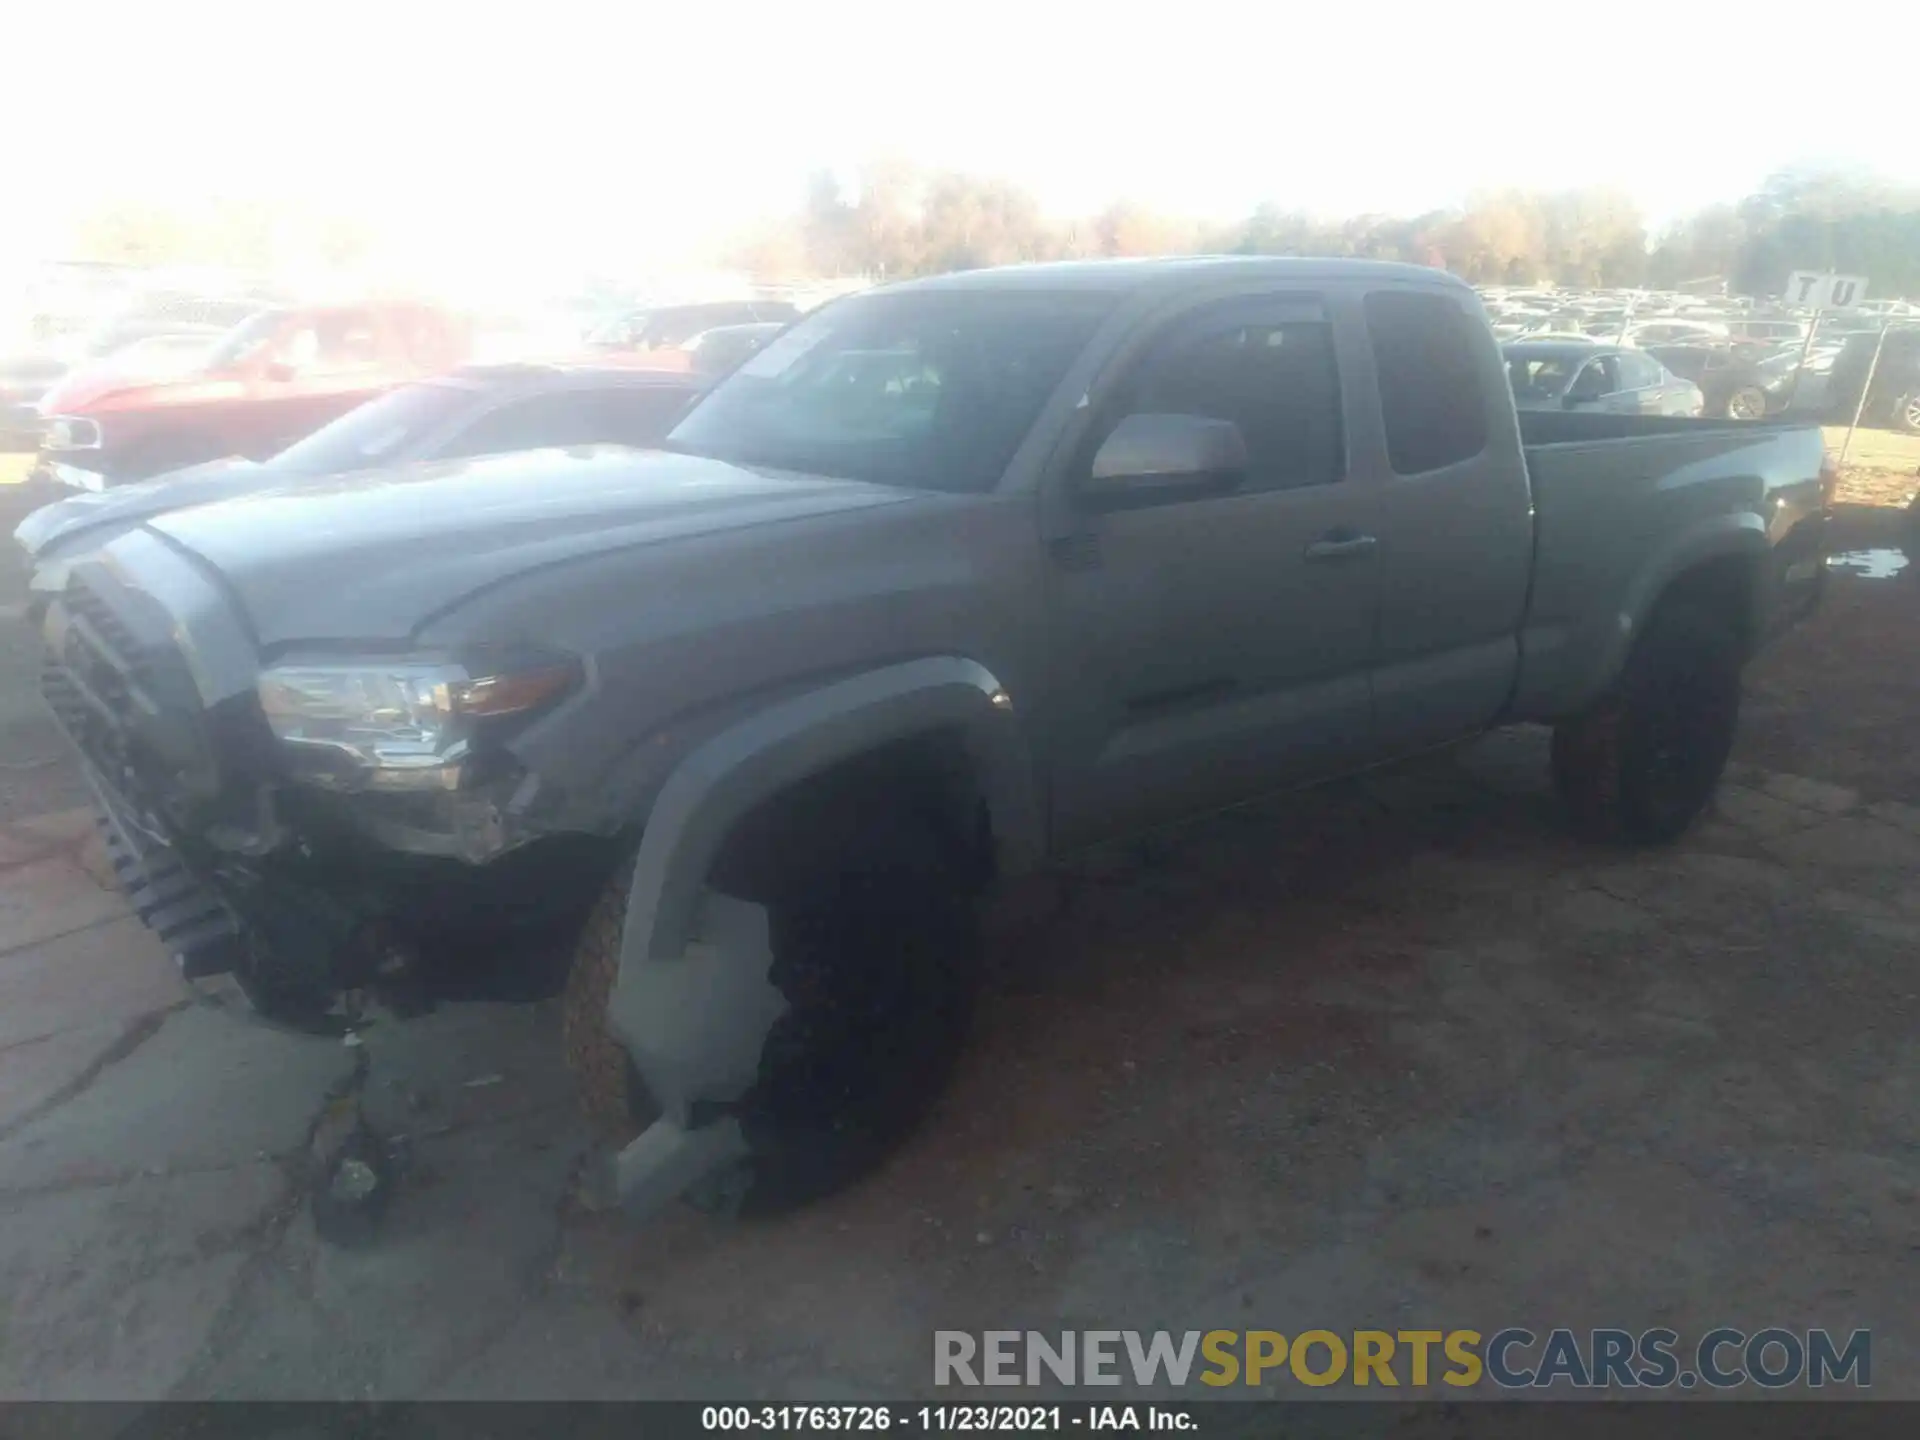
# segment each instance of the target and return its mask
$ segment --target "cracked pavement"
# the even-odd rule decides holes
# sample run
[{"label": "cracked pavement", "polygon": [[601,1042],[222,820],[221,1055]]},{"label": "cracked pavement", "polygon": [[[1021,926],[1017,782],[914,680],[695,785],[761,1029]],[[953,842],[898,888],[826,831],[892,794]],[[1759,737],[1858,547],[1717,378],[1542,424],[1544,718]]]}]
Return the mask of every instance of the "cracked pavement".
[{"label": "cracked pavement", "polygon": [[391,1210],[373,1244],[344,1249],[318,1239],[305,1205],[313,1137],[354,1067],[349,1049],[245,1022],[224,994],[190,991],[109,887],[77,811],[0,824],[0,1398],[857,1398],[926,1393],[933,1328],[1552,1326],[1874,1328],[1875,1394],[1916,1398],[1912,1269],[1920,1248],[1920,755],[1910,741],[1920,686],[1909,657],[1920,584],[1840,580],[1827,613],[1756,667],[1739,759],[1712,815],[1679,847],[1652,854],[1596,849],[1566,836],[1545,786],[1543,734],[1502,732],[1460,752],[1081,857],[995,906],[988,990],[970,1059],[924,1133],[867,1185],[782,1222],[733,1226],[677,1211],[641,1227],[591,1208],[575,1185],[594,1140],[575,1116],[550,1006],[459,1005],[367,1030],[367,1112],[408,1157]]}]

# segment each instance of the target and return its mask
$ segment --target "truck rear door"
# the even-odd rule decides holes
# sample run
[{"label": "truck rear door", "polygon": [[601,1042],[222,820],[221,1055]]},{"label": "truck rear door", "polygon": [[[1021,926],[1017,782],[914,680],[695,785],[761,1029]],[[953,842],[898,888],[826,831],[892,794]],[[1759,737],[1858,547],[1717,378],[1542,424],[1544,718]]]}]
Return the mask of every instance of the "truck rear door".
[{"label": "truck rear door", "polygon": [[1387,476],[1374,526],[1379,538],[1379,624],[1373,683],[1376,741],[1382,754],[1409,753],[1472,733],[1496,717],[1510,694],[1518,663],[1518,638],[1532,567],[1533,528],[1531,496],[1514,407],[1497,350],[1483,320],[1469,310],[1470,297],[1435,288],[1394,287],[1371,291],[1365,298],[1366,332],[1379,394],[1380,423],[1354,436],[1356,460]]},{"label": "truck rear door", "polygon": [[1051,537],[1049,616],[1057,695],[1053,705],[1053,822],[1059,842],[1071,845],[1240,800],[1269,788],[1339,770],[1364,755],[1371,741],[1369,679],[1377,595],[1372,524],[1378,491],[1349,466],[1346,434],[1370,392],[1351,383],[1331,315],[1321,297],[1275,295],[1207,303],[1163,325],[1099,392],[1096,416],[1061,479],[1070,497],[1103,439],[1129,414],[1195,415],[1232,421],[1243,435],[1250,464],[1242,483],[1228,494],[1162,496],[1125,509],[1090,514],[1068,499],[1068,532]]}]

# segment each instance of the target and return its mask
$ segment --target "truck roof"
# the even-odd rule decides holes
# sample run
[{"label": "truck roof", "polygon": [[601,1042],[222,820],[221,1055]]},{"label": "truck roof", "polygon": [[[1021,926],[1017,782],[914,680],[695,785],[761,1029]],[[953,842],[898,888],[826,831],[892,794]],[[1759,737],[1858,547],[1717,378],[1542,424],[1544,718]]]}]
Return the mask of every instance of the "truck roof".
[{"label": "truck roof", "polygon": [[1171,291],[1237,279],[1268,279],[1286,284],[1362,278],[1453,288],[1472,294],[1466,282],[1441,270],[1412,264],[1336,258],[1271,256],[1194,255],[1188,256],[1027,263],[952,273],[888,285],[888,291],[1064,290],[1071,289],[1131,293],[1153,290]]}]

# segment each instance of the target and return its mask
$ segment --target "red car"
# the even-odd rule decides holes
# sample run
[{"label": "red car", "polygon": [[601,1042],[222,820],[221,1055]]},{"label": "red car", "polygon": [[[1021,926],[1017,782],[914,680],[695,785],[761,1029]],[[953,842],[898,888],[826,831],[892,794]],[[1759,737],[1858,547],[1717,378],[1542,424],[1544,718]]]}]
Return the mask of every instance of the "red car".
[{"label": "red car", "polygon": [[41,399],[39,460],[34,477],[91,491],[230,455],[263,459],[383,390],[403,382],[443,372],[465,360],[472,338],[464,322],[428,304],[388,303],[264,309],[238,325],[214,346],[201,367],[159,379],[135,377],[107,365],[86,368],[61,379]]}]

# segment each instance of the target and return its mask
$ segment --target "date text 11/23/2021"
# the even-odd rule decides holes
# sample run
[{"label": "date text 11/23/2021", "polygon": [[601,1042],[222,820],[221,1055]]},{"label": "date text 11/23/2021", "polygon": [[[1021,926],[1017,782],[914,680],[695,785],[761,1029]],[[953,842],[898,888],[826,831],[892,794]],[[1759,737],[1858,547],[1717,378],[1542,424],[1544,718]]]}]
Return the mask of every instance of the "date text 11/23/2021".
[{"label": "date text 11/23/2021", "polygon": [[801,1432],[844,1431],[882,1433],[1125,1431],[1191,1432],[1200,1428],[1194,1407],[1185,1405],[989,1405],[979,1404],[905,1405],[867,1404],[840,1405],[702,1406],[701,1430],[711,1432]]}]

